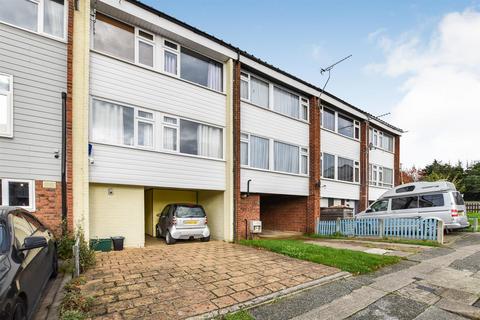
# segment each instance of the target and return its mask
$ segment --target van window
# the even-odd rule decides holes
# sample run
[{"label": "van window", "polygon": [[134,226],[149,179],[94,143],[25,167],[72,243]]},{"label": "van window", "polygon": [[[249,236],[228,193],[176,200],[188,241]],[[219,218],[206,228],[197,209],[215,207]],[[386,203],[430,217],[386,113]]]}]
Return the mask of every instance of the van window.
[{"label": "van window", "polygon": [[403,197],[399,198],[396,198],[392,199],[392,210],[398,210],[409,209],[418,208],[418,197]]},{"label": "van window", "polygon": [[456,206],[457,205],[465,205],[464,200],[461,194],[459,193],[461,192],[453,192],[453,194]]},{"label": "van window", "polygon": [[442,194],[433,194],[429,195],[424,195],[419,197],[419,207],[421,208],[434,207],[439,207],[444,206],[444,195]]},{"label": "van window", "polygon": [[413,191],[415,188],[415,186],[413,185],[409,186],[403,187],[402,188],[398,188],[396,191],[396,193],[400,193]]},{"label": "van window", "polygon": [[386,211],[388,208],[388,201],[390,200],[386,199],[388,200],[380,200],[374,203],[370,208],[372,212],[377,212]]}]

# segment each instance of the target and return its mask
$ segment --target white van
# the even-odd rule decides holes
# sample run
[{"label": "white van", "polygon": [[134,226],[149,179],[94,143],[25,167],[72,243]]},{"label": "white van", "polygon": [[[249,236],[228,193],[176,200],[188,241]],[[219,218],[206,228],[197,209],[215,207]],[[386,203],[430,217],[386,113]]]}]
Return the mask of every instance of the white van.
[{"label": "white van", "polygon": [[446,229],[457,229],[469,227],[465,204],[462,196],[456,189],[453,183],[445,181],[438,181],[436,182],[418,182],[401,185],[394,188],[386,192],[366,210],[357,214],[358,218],[368,217],[389,218],[430,218],[435,217],[443,220]]}]

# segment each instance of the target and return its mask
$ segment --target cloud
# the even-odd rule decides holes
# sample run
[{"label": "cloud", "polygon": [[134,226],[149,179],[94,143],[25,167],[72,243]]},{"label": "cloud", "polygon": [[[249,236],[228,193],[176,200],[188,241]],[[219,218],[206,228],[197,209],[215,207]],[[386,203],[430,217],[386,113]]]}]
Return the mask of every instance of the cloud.
[{"label": "cloud", "polygon": [[422,166],[436,159],[454,163],[459,160],[465,161],[480,160],[480,12],[472,10],[449,13],[442,17],[432,34],[426,40],[418,34],[405,34],[396,39],[390,39],[382,32],[374,35],[378,45],[385,55],[385,62],[367,65],[365,70],[383,73],[387,77],[399,77],[403,82],[399,90],[403,96],[393,108],[391,122],[408,131],[401,139],[401,160],[404,167],[413,165]]},{"label": "cloud", "polygon": [[314,61],[321,62],[325,62],[329,57],[328,53],[324,46],[319,44],[313,44],[311,47],[311,49],[310,54]]}]

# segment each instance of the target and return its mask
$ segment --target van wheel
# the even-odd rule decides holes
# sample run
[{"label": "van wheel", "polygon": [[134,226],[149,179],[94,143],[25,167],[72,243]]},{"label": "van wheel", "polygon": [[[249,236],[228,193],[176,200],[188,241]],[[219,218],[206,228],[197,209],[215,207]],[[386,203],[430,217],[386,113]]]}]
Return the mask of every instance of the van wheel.
[{"label": "van wheel", "polygon": [[202,242],[206,242],[210,241],[210,236],[206,237],[201,238],[201,240]]},{"label": "van wheel", "polygon": [[25,303],[22,301],[18,301],[15,306],[13,316],[13,320],[27,320],[26,309]]},{"label": "van wheel", "polygon": [[170,245],[175,243],[176,241],[171,235],[169,231],[167,231],[165,239],[167,245]]}]

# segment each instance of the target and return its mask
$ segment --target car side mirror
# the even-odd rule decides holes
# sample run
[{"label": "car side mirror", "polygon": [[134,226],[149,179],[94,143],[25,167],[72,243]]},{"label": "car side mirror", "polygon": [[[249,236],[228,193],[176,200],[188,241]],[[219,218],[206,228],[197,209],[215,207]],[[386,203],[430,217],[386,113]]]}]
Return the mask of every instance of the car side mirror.
[{"label": "car side mirror", "polygon": [[37,248],[42,248],[47,246],[47,241],[45,237],[37,236],[33,236],[25,238],[24,243],[24,245],[18,250],[23,251],[34,249]]},{"label": "car side mirror", "polygon": [[369,208],[364,212],[369,213],[373,212],[373,210]]}]

